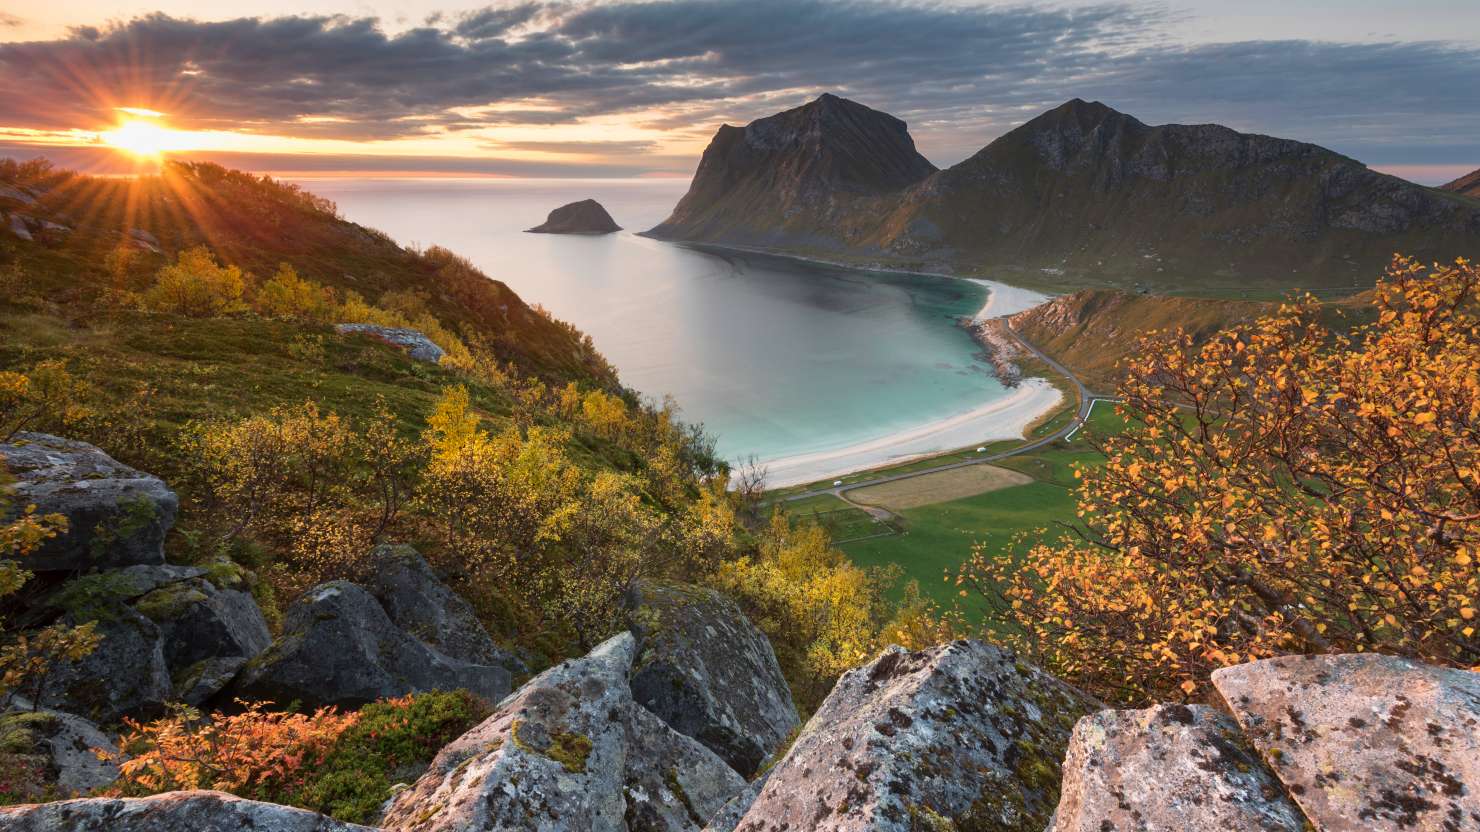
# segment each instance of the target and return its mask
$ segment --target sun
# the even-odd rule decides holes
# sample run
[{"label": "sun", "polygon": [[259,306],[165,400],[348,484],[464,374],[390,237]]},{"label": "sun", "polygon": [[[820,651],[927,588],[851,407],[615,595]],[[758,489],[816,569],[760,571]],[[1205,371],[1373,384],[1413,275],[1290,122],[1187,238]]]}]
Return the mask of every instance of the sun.
[{"label": "sun", "polygon": [[179,131],[170,130],[153,121],[140,119],[122,121],[116,128],[102,133],[100,137],[105,144],[139,158],[156,159],[168,151],[182,149],[181,135]]}]

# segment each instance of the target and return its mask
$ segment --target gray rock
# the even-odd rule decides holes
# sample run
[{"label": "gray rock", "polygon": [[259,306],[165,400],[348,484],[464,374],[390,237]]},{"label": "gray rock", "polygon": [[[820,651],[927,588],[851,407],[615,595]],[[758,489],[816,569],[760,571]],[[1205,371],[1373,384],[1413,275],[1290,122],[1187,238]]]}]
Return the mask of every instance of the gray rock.
[{"label": "gray rock", "polygon": [[281,703],[298,700],[307,704],[357,706],[378,699],[422,691],[464,688],[491,702],[497,702],[510,692],[510,673],[504,668],[462,662],[439,653],[397,627],[372,595],[352,583],[337,581],[316,586],[286,612],[283,635],[244,669],[232,687],[233,694],[247,699],[266,699]]},{"label": "gray rock", "polygon": [[1133,829],[1148,832],[1181,832],[1185,830],[1224,830],[1228,832],[1302,832],[1305,821],[1228,716],[1205,706],[1164,705],[1142,710],[1123,711],[1107,710],[1081,719],[1075,727],[1063,766],[1062,796],[1050,832],[1100,832],[1106,829]]},{"label": "gray rock", "polygon": [[22,240],[33,241],[34,238],[23,217],[18,214],[10,214],[8,221],[8,227],[11,233]]},{"label": "gray rock", "polygon": [[621,230],[603,206],[594,199],[586,199],[561,206],[551,211],[543,224],[526,230],[531,233],[576,234],[605,234]]},{"label": "gray rock", "polygon": [[640,705],[633,705],[627,729],[626,771],[624,776],[625,818],[628,832],[691,832],[699,830],[737,794],[745,788],[746,782],[719,757],[693,739],[677,732]]},{"label": "gray rock", "polygon": [[1431,666],[1401,658],[1368,654],[1276,658],[1217,670],[1212,675],[1213,684],[1247,734],[1316,829],[1332,832],[1356,831],[1480,829],[1480,673]]},{"label": "gray rock", "polygon": [[164,654],[160,629],[153,621],[116,599],[100,599],[96,607],[64,615],[61,622],[71,626],[93,621],[101,641],[92,653],[77,662],[56,662],[40,699],[41,706],[81,715],[101,723],[112,723],[124,716],[147,717],[157,715],[172,697],[172,685]]},{"label": "gray rock", "polygon": [[641,645],[630,682],[636,700],[677,730],[700,741],[747,778],[779,748],[800,721],[770,643],[733,602],[712,590],[680,585],[647,582],[638,586],[629,602],[631,626]]},{"label": "gray rock", "polygon": [[374,573],[367,588],[379,601],[390,619],[399,627],[445,655],[468,663],[501,666],[516,674],[528,673],[528,668],[512,653],[499,647],[479,622],[471,606],[437,578],[429,565],[414,548],[407,546],[381,545],[372,552],[371,561],[374,565]]},{"label": "gray rock", "polygon": [[636,650],[634,636],[625,632],[603,643],[586,657],[561,664],[537,676],[504,702],[490,718],[442,750],[420,781],[398,795],[383,822],[386,830],[425,832],[488,830],[580,830],[592,832],[698,832],[746,783],[716,755],[692,739],[677,732],[633,701],[627,680]]},{"label": "gray rock", "polygon": [[226,793],[204,790],[173,792],[142,798],[97,798],[0,808],[0,832],[202,832],[239,832],[253,830],[259,832],[375,832],[369,827],[338,822],[321,814],[290,807],[247,800]]},{"label": "gray rock", "polygon": [[28,192],[21,188],[1,183],[0,184],[0,199],[16,202],[24,206],[33,206],[37,204],[36,198]]},{"label": "gray rock", "polygon": [[43,514],[60,513],[69,519],[68,531],[44,543],[27,557],[26,568],[35,571],[76,571],[141,564],[163,564],[163,539],[173,524],[179,499],[160,479],[125,466],[92,445],[39,433],[21,433],[0,447],[0,454],[13,477],[15,497],[9,510],[12,515],[31,503]]},{"label": "gray rock", "polygon": [[1059,798],[1060,764],[1075,720],[1099,706],[1090,697],[1015,659],[1012,653],[974,641],[958,641],[914,653],[893,646],[871,663],[845,673],[783,759],[737,827],[737,832],[785,829],[897,831],[947,829],[981,829],[1038,832],[1045,827]]},{"label": "gray rock", "polygon": [[203,659],[173,675],[172,687],[176,699],[192,706],[201,706],[227,687],[250,659],[240,656]]},{"label": "gray rock", "polygon": [[709,821],[703,832],[734,832],[739,823],[768,781],[770,776],[769,770],[749,784],[742,792],[731,799]]},{"label": "gray rock", "polygon": [[624,768],[627,754],[627,720],[633,705],[626,678],[636,649],[632,635],[624,633],[605,642],[583,658],[567,662],[538,675],[503,703],[491,717],[440,751],[425,775],[398,796],[381,825],[392,832],[462,832],[498,830],[625,832]]},{"label": "gray rock", "polygon": [[43,764],[45,784],[55,789],[55,794],[74,796],[107,786],[118,778],[119,770],[115,762],[102,760],[94,750],[117,755],[116,745],[92,723],[75,715],[49,710],[0,713],[0,759],[10,752],[35,758]]},{"label": "gray rock", "polygon": [[162,250],[158,239],[151,233],[146,230],[137,228],[131,228],[127,233],[127,237],[133,246],[155,253],[161,253]]},{"label": "gray rock", "polygon": [[428,363],[437,364],[445,354],[444,350],[432,341],[421,331],[407,328],[397,328],[361,323],[342,323],[335,326],[338,332],[348,334],[364,334],[405,350],[412,359]]}]

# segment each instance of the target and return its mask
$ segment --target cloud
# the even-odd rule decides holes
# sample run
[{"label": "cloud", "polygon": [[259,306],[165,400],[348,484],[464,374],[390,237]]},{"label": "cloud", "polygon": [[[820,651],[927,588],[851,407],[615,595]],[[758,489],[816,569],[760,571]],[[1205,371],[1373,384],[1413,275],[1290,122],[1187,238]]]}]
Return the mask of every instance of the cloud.
[{"label": "cloud", "polygon": [[530,151],[557,154],[592,155],[612,157],[619,156],[643,155],[651,153],[657,146],[656,141],[646,140],[543,141],[525,140],[527,141],[491,141],[483,144],[490,149]]},{"label": "cloud", "polygon": [[[391,34],[376,19],[335,16],[196,21],[156,14],[43,42],[0,44],[0,125],[53,129],[94,126],[120,103],[166,111],[179,126],[365,140],[398,138],[511,124],[555,125],[626,113],[645,113],[644,126],[686,137],[706,136],[720,121],[741,122],[798,104],[824,90],[837,92],[907,119],[921,146],[938,164],[956,162],[1007,129],[1073,96],[1097,98],[1148,121],[1207,121],[1323,143],[1373,162],[1432,162],[1430,146],[1443,145],[1450,156],[1480,160],[1480,109],[1473,107],[1474,78],[1480,77],[1480,48],[1442,43],[1354,44],[1278,41],[1186,46],[1169,41],[1165,7],[1115,3],[1069,8],[951,5],[910,0],[618,0],[606,3],[529,0],[456,15],[431,15],[423,26]],[[615,146],[589,152],[631,156],[634,151]]]}]

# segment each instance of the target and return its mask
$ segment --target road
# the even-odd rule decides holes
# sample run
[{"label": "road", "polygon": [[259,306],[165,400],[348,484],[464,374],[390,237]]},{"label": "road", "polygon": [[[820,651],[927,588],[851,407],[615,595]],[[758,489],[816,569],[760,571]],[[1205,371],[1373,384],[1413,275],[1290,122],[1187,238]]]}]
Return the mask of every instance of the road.
[{"label": "road", "polygon": [[1074,385],[1079,404],[1075,417],[1069,424],[1051,434],[1004,451],[981,455],[974,458],[901,473],[880,476],[843,485],[810,490],[786,496],[783,501],[795,501],[826,494],[830,494],[848,503],[878,516],[879,507],[854,503],[843,496],[846,491],[893,482],[968,466],[988,463],[1030,452],[1070,435],[1084,425],[1095,400],[1112,400],[1105,397],[1093,395],[1083,383],[1066,368],[1025,339],[1004,322],[1004,329],[1024,348]]}]

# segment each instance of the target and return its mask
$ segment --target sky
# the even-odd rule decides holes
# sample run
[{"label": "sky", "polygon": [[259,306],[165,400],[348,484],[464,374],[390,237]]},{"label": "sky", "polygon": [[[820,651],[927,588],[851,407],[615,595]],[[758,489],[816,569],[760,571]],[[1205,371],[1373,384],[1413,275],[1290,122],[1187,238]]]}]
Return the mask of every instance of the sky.
[{"label": "sky", "polygon": [[174,155],[286,175],[690,176],[709,137],[721,123],[742,124],[831,91],[906,119],[922,153],[941,167],[956,163],[1008,130],[1073,97],[1098,100],[1149,123],[1221,123],[1236,129],[1311,141],[1416,181],[1437,185],[1480,166],[1480,0],[1164,0],[1036,4],[974,0],[516,0],[493,3],[411,0],[0,0],[0,155],[45,155],[70,166],[109,170]]}]

